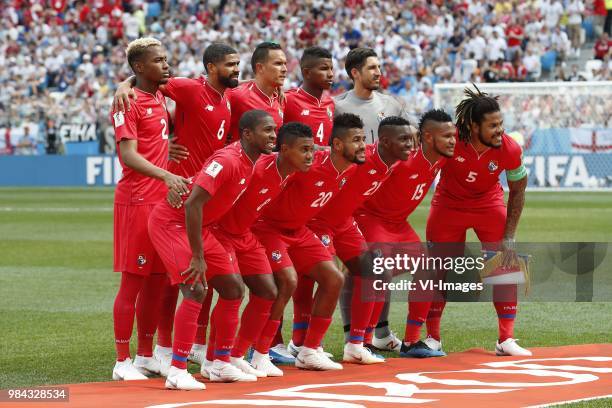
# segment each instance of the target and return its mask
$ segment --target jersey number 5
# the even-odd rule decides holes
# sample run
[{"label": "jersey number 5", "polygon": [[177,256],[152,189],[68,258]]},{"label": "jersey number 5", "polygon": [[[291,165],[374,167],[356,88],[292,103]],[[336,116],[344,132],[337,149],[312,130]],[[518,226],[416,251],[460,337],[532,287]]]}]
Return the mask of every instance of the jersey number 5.
[{"label": "jersey number 5", "polygon": [[331,192],[321,192],[320,194],[319,192],[319,196],[311,205],[311,207],[323,207],[331,198],[333,193]]},{"label": "jersey number 5", "polygon": [[471,183],[475,182],[476,181],[476,177],[478,173],[473,171],[470,171],[465,181]]}]

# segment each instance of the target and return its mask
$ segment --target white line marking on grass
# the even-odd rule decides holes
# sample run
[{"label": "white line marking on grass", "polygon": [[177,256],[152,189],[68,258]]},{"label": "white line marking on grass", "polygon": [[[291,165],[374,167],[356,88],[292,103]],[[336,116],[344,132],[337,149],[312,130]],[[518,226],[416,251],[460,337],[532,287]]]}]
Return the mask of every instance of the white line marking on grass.
[{"label": "white line marking on grass", "polygon": [[84,212],[112,212],[114,208],[110,207],[77,207],[73,208],[67,207],[0,207],[0,212],[51,212],[65,213]]}]

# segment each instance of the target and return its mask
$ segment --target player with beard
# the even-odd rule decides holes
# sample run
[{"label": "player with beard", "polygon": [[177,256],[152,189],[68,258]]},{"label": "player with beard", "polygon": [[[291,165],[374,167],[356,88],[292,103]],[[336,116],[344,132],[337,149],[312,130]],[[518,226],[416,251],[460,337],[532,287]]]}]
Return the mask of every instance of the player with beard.
[{"label": "player with beard", "polygon": [[[381,75],[380,62],[375,51],[369,48],[355,48],[348,53],[345,62],[345,68],[348,75],[353,81],[354,89],[335,97],[335,106],[336,114],[349,113],[358,115],[363,121],[367,141],[373,143],[378,140],[377,132],[380,121],[387,116],[397,116],[409,119],[404,106],[393,96],[379,92]],[[399,349],[401,342],[389,329],[388,324],[389,305],[388,301],[380,314],[381,319],[375,333],[374,344],[380,349],[390,351]],[[341,296],[340,307],[345,333],[345,339],[348,339],[351,317],[352,279],[349,274]]]},{"label": "player with beard", "polygon": [[[380,137],[378,143],[366,146],[365,160],[358,159],[357,168],[340,191],[330,202],[308,225],[332,254],[337,256],[346,266],[355,283],[351,304],[353,308],[349,340],[344,347],[344,361],[361,364],[383,363],[384,359],[376,356],[363,346],[366,331],[371,323],[376,323],[385,298],[377,301],[371,288],[375,276],[372,270],[372,257],[367,248],[367,244],[352,215],[355,209],[379,189],[393,172],[396,165],[407,159],[414,145],[414,135],[406,119],[391,116],[382,120],[377,131]],[[310,302],[312,295],[312,287],[308,287],[300,280],[294,296],[294,325],[293,338],[289,348],[298,350],[302,343],[304,333],[309,324]],[[354,116],[355,120],[360,120],[356,115],[344,114]]]},{"label": "player with beard", "polygon": [[[456,123],[458,131],[458,139],[454,159],[447,162],[433,197],[426,229],[427,240],[436,243],[455,243],[451,247],[459,246],[455,255],[462,256],[467,230],[472,228],[485,249],[503,251],[503,267],[518,264],[514,250],[516,230],[524,204],[527,174],[522,158],[522,151],[519,145],[504,132],[503,119],[497,99],[482,92],[475,86],[475,90],[465,89],[466,98],[459,103],[456,109]],[[498,339],[495,349],[497,355],[530,356],[531,352],[519,346],[513,336],[515,318],[517,310],[517,285],[496,285],[493,290],[493,301],[498,317]],[[445,302],[433,302],[427,320],[428,335],[440,342],[440,320]],[[509,191],[507,208],[504,202],[504,193],[498,177],[505,170]]]},{"label": "player with beard", "polygon": [[307,172],[295,174],[287,186],[274,202],[270,203],[252,229],[266,250],[278,289],[278,296],[272,307],[270,318],[255,346],[254,359],[269,352],[270,346],[279,326],[283,311],[297,284],[297,274],[306,275],[318,283],[318,289],[313,304],[309,326],[305,334],[304,346],[296,358],[296,367],[317,370],[335,370],[342,369],[341,365],[332,361],[320,351],[321,341],[327,331],[344,279],[343,275],[336,267],[330,254],[317,237],[306,225],[340,190],[354,169],[354,163],[365,160],[365,147],[362,123],[356,115],[340,115],[335,118],[331,140],[331,150],[321,150],[316,152],[311,169]]},{"label": "player with beard", "polygon": [[[229,91],[238,86],[239,66],[240,59],[236,50],[226,44],[213,43],[204,50],[203,62],[207,75],[196,79],[178,77],[170,78],[166,84],[160,87],[161,92],[176,102],[175,119],[175,136],[173,140],[176,159],[169,164],[170,170],[185,177],[194,176],[201,168],[204,162],[217,150],[225,146],[229,132],[232,111],[228,96]],[[172,329],[179,289],[168,282],[164,291],[157,333],[157,344],[154,351],[155,357],[159,360],[170,361],[172,350]],[[209,291],[204,303],[203,312],[199,319],[197,334],[190,360],[202,365],[206,351],[206,334],[212,291]],[[114,105],[118,110],[130,109],[130,99],[137,99],[132,87],[134,79],[130,78],[120,84],[115,94]]]},{"label": "player with beard", "polygon": [[279,98],[279,90],[283,86],[287,72],[287,60],[284,52],[279,44],[272,42],[262,42],[254,49],[251,59],[251,67],[256,79],[242,84],[230,93],[230,101],[233,109],[228,139],[231,143],[239,137],[238,128],[238,123],[242,114],[248,110],[257,109],[266,111],[272,116],[277,126],[277,132],[283,124],[283,113],[284,107]]},{"label": "player with beard", "polygon": [[[420,137],[419,147],[406,161],[399,163],[386,181],[355,213],[355,218],[367,241],[375,245],[385,257],[393,257],[397,254],[420,254],[422,250],[419,237],[413,229],[407,219],[423,200],[434,180],[447,161],[452,158],[456,142],[455,138],[456,130],[449,115],[441,110],[430,110],[421,117],[418,130]],[[428,295],[420,293],[418,284],[416,293],[411,295],[404,340],[399,354],[406,357],[431,357],[444,355],[439,344],[432,343],[433,339],[427,338],[424,342],[419,340],[421,327],[427,316],[431,302],[424,301]],[[420,279],[422,274],[417,272],[416,278]]]},{"label": "player with beard", "polygon": [[316,46],[305,49],[300,60],[300,64],[303,81],[301,87],[289,90],[285,94],[284,122],[300,122],[309,126],[312,130],[315,144],[322,146],[329,146],[329,140],[332,130],[334,111],[334,101],[324,93],[330,89],[333,79],[333,66],[331,53],[326,49]]}]

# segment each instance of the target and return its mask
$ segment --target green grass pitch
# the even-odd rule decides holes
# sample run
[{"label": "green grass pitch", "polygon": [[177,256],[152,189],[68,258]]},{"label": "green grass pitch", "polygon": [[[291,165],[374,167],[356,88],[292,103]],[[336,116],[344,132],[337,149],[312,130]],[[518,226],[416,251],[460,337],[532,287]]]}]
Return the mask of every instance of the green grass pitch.
[{"label": "green grass pitch", "polygon": [[[112,271],[112,214],[113,190],[104,188],[4,189],[0,191],[0,351],[0,388],[49,384],[102,381],[110,380],[114,357],[112,307],[120,276]],[[612,193],[571,193],[529,192],[518,233],[519,240],[537,242],[582,241],[612,242]],[[609,342],[612,331],[612,303],[527,303],[520,304],[515,334],[527,347],[586,343]],[[445,349],[449,353],[475,347],[493,348],[496,335],[496,321],[493,306],[488,303],[464,304],[453,303],[447,307],[442,326]],[[325,342],[326,348],[337,356],[341,354],[342,337],[340,319],[337,315]],[[429,202],[429,196],[409,219],[417,232],[423,237]],[[392,303],[391,327],[403,334],[406,309],[406,303]],[[575,406],[611,406],[612,399],[582,403]],[[285,334],[288,339],[290,324],[285,324]],[[292,311],[286,310],[285,318],[288,322]]]}]

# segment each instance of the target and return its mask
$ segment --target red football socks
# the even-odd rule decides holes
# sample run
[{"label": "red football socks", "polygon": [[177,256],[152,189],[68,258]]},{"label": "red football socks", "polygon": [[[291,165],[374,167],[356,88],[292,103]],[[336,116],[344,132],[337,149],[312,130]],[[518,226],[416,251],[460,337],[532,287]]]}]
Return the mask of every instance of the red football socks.
[{"label": "red football socks", "polygon": [[496,310],[498,318],[498,325],[499,337],[498,339],[500,343],[508,339],[514,337],[514,324],[517,311],[517,285],[500,285],[494,287],[493,294],[494,306]]},{"label": "red football socks", "polygon": [[[371,288],[371,280],[364,281],[361,276],[353,276],[353,291],[351,301],[351,312],[350,335],[349,333],[348,341],[355,344],[359,344],[363,343],[366,330],[370,323],[376,302],[373,301],[373,295],[368,288]],[[364,285],[370,285],[370,286],[364,288]]]},{"label": "red football socks", "polygon": [[427,334],[436,340],[440,341],[440,326],[442,313],[446,304],[445,300],[440,302],[432,302],[429,312],[427,316],[426,324],[427,330]]},{"label": "red football socks", "polygon": [[197,327],[197,321],[202,305],[196,301],[191,299],[183,299],[176,312],[174,323],[174,336],[172,361],[172,365],[180,369],[186,369],[188,356],[191,350]]},{"label": "red football socks", "polygon": [[167,277],[164,285],[161,302],[159,320],[157,330],[157,344],[162,347],[172,347],[172,332],[173,328],[179,289],[178,285],[171,285],[170,281]]},{"label": "red football socks", "polygon": [[[230,354],[234,341],[239,320],[239,309],[242,299],[233,299],[231,300],[219,298],[213,312],[215,329],[214,346],[214,359],[229,362],[230,360]],[[209,347],[214,345],[210,344]]]},{"label": "red football socks", "polygon": [[209,322],[210,311],[213,294],[212,288],[209,288],[205,298],[198,318],[197,325],[197,330],[195,339],[194,344],[206,345],[206,334]]},{"label": "red football socks", "polygon": [[295,346],[299,346],[303,345],[310,320],[313,302],[313,292],[315,281],[307,276],[300,276],[298,279],[298,284],[292,298],[293,298],[294,312],[293,323],[292,340]]},{"label": "red football socks", "polygon": [[280,326],[280,320],[268,320],[265,325],[259,337],[255,346],[255,350],[262,354],[268,354],[272,341]]},{"label": "red football socks", "polygon": [[252,293],[249,296],[249,301],[242,314],[239,331],[231,353],[231,357],[243,357],[248,347],[256,341],[260,337],[261,333],[269,319],[270,315],[270,310],[274,301],[265,299],[257,296]]},{"label": "red football socks", "polygon": [[144,282],[145,277],[139,275],[123,272],[119,289],[115,299],[113,311],[115,341],[116,345],[117,361],[123,361],[130,357],[130,339],[132,334],[135,311],[135,305],[138,294]]},{"label": "red football socks", "polygon": [[310,322],[309,326],[304,343],[304,346],[309,348],[316,349],[319,347],[325,334],[327,331],[331,322],[331,317],[326,317],[312,316]]},{"label": "red football socks", "polygon": [[372,313],[368,325],[364,334],[364,344],[372,344],[372,338],[381,313],[385,305],[385,300],[374,302]]},{"label": "red football socks", "polygon": [[153,356],[153,341],[158,324],[160,314],[161,298],[162,291],[164,290],[164,283],[166,279],[166,275],[160,274],[152,274],[145,280],[137,299],[136,308],[138,343],[137,355],[148,357]]},{"label": "red football socks", "polygon": [[431,302],[414,302],[410,301],[408,309],[408,316],[405,330],[404,341],[411,344],[417,342],[420,338],[422,324],[426,321],[431,304]]}]

